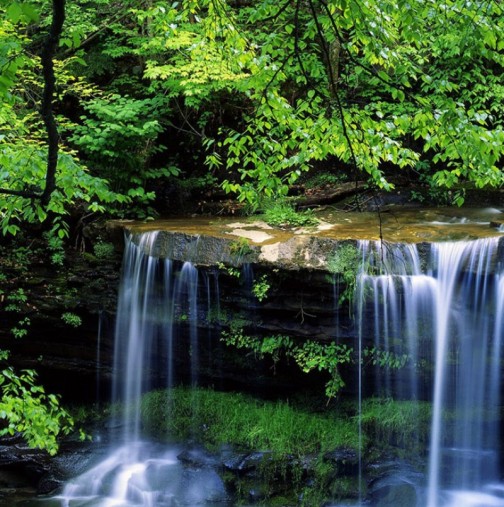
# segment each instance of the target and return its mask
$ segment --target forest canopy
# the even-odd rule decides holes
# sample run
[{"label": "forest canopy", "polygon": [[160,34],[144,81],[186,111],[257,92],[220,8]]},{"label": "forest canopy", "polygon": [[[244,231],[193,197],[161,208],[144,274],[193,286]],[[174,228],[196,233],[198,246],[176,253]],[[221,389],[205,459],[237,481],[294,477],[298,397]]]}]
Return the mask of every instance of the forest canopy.
[{"label": "forest canopy", "polygon": [[[149,207],[160,188],[192,181],[203,186],[215,183],[255,208],[263,197],[285,196],[297,181],[322,169],[343,180],[361,180],[378,189],[392,189],[398,173],[435,188],[453,189],[454,203],[463,203],[463,189],[503,186],[504,86],[502,79],[504,52],[504,7],[501,1],[433,0],[224,0],[138,1],[87,0],[65,4],[64,0],[21,2],[2,0],[0,34],[0,197],[2,233],[16,233],[23,221],[56,220],[59,235],[66,235],[64,216],[77,207],[83,213],[106,213],[144,217],[153,213]],[[50,57],[55,75],[54,89],[48,91],[44,54],[57,20],[61,25]],[[50,136],[58,141],[56,175],[49,197],[47,173],[51,157]],[[47,128],[45,106],[50,105],[56,131]]]}]

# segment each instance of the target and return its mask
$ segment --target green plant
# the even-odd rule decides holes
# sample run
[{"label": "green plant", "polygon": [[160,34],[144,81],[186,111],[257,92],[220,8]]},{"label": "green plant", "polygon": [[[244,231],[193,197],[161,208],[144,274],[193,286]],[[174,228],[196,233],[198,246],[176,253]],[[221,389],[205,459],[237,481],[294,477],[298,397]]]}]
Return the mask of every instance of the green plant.
[{"label": "green plant", "polygon": [[219,448],[223,444],[231,444],[239,448],[268,450],[277,455],[316,453],[334,449],[339,446],[344,445],[356,448],[358,444],[357,426],[346,417],[338,417],[336,413],[318,414],[311,414],[292,407],[287,403],[262,401],[239,393],[227,393],[201,388],[186,388],[180,387],[167,390],[154,391],[143,396],[141,404],[142,421],[146,430],[155,436],[178,440],[185,440],[191,438],[204,444],[211,449]]},{"label": "green plant", "polygon": [[29,268],[33,251],[26,246],[16,245],[10,248],[0,246],[0,254],[2,258],[2,266],[9,267],[15,269],[19,274],[23,274],[27,272]]},{"label": "green plant", "polygon": [[455,182],[447,185],[441,184],[440,179],[441,177],[439,173],[432,175],[430,164],[424,161],[420,161],[416,164],[415,169],[419,175],[419,180],[426,188],[425,192],[411,191],[410,196],[411,200],[416,200],[421,203],[428,201],[433,204],[445,206],[462,206],[465,199],[465,188],[454,188]]},{"label": "green plant", "polygon": [[340,173],[336,174],[329,172],[319,172],[311,176],[308,172],[308,177],[304,178],[303,183],[305,187],[309,189],[321,187],[332,186],[336,187],[342,183],[348,180],[348,176],[344,173]]},{"label": "green plant", "polygon": [[331,378],[326,384],[325,394],[329,399],[337,396],[339,392],[345,385],[339,371],[340,364],[348,364],[352,362],[352,354],[353,350],[350,347],[332,342],[329,344],[323,344],[313,341],[306,341],[303,345],[293,350],[293,356],[296,362],[305,373],[315,370],[328,372]]},{"label": "green plant", "polygon": [[7,295],[6,299],[10,304],[4,309],[7,311],[15,311],[17,312],[22,311],[20,305],[24,304],[28,301],[28,297],[23,288],[19,288]]},{"label": "green plant", "polygon": [[93,245],[93,250],[95,257],[102,260],[109,259],[113,257],[115,252],[114,245],[109,242],[99,241]]},{"label": "green plant", "polygon": [[346,301],[351,302],[353,300],[357,284],[357,277],[360,266],[359,250],[352,244],[348,243],[344,243],[339,245],[334,253],[329,256],[327,260],[327,270],[336,277],[338,282],[343,282],[345,286],[343,291],[339,294],[339,305]]},{"label": "green plant", "polygon": [[385,351],[374,347],[364,348],[363,357],[367,360],[367,364],[370,364],[374,366],[379,366],[380,368],[399,369],[404,368],[411,360],[411,356],[407,354],[397,354],[390,351]]},{"label": "green plant", "polygon": [[262,359],[268,354],[272,359],[275,366],[283,355],[287,358],[293,358],[302,371],[306,373],[315,370],[328,372],[330,378],[325,387],[325,393],[328,399],[336,397],[345,384],[339,372],[339,365],[352,363],[353,349],[345,345],[338,344],[334,342],[322,344],[313,340],[308,340],[298,345],[289,336],[277,335],[264,337],[252,336],[244,333],[243,328],[231,325],[228,331],[221,332],[221,340],[228,345],[233,346],[239,349],[243,348],[251,350],[258,358]]},{"label": "green plant", "polygon": [[311,210],[302,211],[300,212],[296,211],[292,205],[286,201],[281,199],[277,199],[275,200],[266,200],[262,202],[263,215],[264,219],[269,225],[283,227],[314,226],[318,224],[318,221]]},{"label": "green plant", "polygon": [[[278,484],[279,480],[289,484],[289,493],[296,497],[302,493],[306,483],[307,462],[305,456],[318,456],[317,461],[323,462],[323,454],[340,447],[357,450],[360,443],[367,446],[367,439],[365,435],[359,439],[358,426],[352,418],[342,411],[326,411],[319,413],[311,413],[282,401],[264,401],[240,393],[220,392],[211,389],[178,387],[168,390],[159,390],[148,393],[142,397],[141,404],[142,423],[145,430],[157,438],[173,441],[186,441],[190,439],[213,451],[225,445],[244,452],[259,450],[263,451],[263,457],[257,464],[256,472],[266,486]],[[311,488],[328,490],[325,483],[318,485],[324,475],[316,468],[311,475]],[[241,478],[230,477],[239,493]],[[268,505],[277,505],[278,499],[268,499]],[[248,495],[248,489],[244,488],[244,495]]]},{"label": "green plant", "polygon": [[47,243],[48,248],[51,253],[51,263],[56,266],[63,266],[64,261],[65,257],[65,252],[63,244],[63,238],[64,234],[60,236],[56,233],[59,231],[63,231],[66,229],[58,229],[54,227],[50,231],[45,233],[44,237]]},{"label": "green plant", "polygon": [[255,280],[252,286],[252,292],[259,302],[261,302],[268,297],[268,294],[271,288],[271,287],[267,274],[263,274],[258,280]]},{"label": "green plant", "polygon": [[392,445],[398,448],[398,452],[411,456],[411,452],[424,452],[428,444],[431,419],[431,412],[432,408],[430,403],[416,400],[412,401],[399,401],[388,398],[372,398],[363,401],[360,419],[363,429],[376,446],[383,448],[388,448]]},{"label": "green plant", "polygon": [[217,184],[217,179],[211,173],[207,173],[201,176],[187,177],[182,178],[178,179],[176,184],[180,189],[185,190],[189,192],[194,191],[198,191],[207,190]]},{"label": "green plant", "polygon": [[230,243],[229,247],[231,254],[239,257],[243,257],[253,252],[253,249],[251,248],[247,239],[243,237],[240,237]]},{"label": "green plant", "polygon": [[227,266],[220,262],[219,263],[218,261],[217,266],[219,270],[225,273],[229,276],[240,279],[242,275],[241,270],[232,266]]},{"label": "green plant", "polygon": [[74,327],[79,327],[82,323],[82,319],[77,315],[73,313],[69,312],[66,312],[61,315],[61,319],[68,325]]},{"label": "green plant", "polygon": [[[36,384],[36,373],[32,370],[23,370],[19,375],[10,367],[0,371],[0,385],[2,394],[0,400],[0,419],[5,421],[0,430],[0,436],[21,433],[31,447],[35,447],[46,450],[52,455],[56,454],[58,447],[57,439],[60,434],[69,434],[73,428],[74,422],[68,413],[60,406],[58,397],[53,394],[46,394],[43,387]],[[7,355],[3,350],[1,359],[6,359]]]},{"label": "green plant", "polygon": [[[5,307],[5,311],[19,313],[23,312],[24,307],[28,301],[28,297],[23,288],[19,288],[7,295],[6,300],[7,304]],[[25,316],[18,321],[11,329],[11,332],[15,338],[19,339],[27,335],[29,325],[30,327],[31,322],[29,317]]]},{"label": "green plant", "polygon": [[17,325],[11,328],[11,332],[16,339],[19,339],[25,337],[28,333],[28,329],[27,329],[30,325],[31,324],[31,320],[27,317],[26,317],[18,321]]}]

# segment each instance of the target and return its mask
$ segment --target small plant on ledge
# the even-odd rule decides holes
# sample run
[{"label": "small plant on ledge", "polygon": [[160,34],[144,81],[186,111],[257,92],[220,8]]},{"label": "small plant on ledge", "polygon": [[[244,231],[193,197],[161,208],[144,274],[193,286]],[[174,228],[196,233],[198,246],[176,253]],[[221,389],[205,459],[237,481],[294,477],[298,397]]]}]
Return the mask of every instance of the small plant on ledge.
[{"label": "small plant on ledge", "polygon": [[318,224],[318,221],[311,210],[307,210],[298,212],[294,208],[290,203],[285,200],[276,200],[274,201],[265,201],[263,206],[264,210],[264,219],[269,225],[281,227],[293,227],[314,226]]}]

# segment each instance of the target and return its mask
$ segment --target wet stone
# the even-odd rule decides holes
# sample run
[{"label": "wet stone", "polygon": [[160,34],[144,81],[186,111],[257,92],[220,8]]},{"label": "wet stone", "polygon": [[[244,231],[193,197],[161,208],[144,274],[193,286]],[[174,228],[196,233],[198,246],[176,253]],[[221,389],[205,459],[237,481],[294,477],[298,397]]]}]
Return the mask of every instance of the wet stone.
[{"label": "wet stone", "polygon": [[269,458],[271,453],[267,452],[254,452],[247,454],[238,454],[232,455],[224,459],[222,463],[225,468],[230,471],[237,473],[245,473],[253,471],[257,469],[266,458]]},{"label": "wet stone", "polygon": [[377,484],[371,493],[372,503],[375,507],[414,507],[418,505],[417,493],[415,487],[411,484],[405,481],[399,481],[395,484]]},{"label": "wet stone", "polygon": [[354,475],[358,473],[359,462],[359,458],[355,450],[347,448],[339,448],[324,455],[324,460],[334,465],[339,475]]},{"label": "wet stone", "polygon": [[208,453],[200,449],[186,449],[180,453],[177,457],[184,465],[198,468],[207,467],[214,467],[218,465],[219,461],[215,457]]}]

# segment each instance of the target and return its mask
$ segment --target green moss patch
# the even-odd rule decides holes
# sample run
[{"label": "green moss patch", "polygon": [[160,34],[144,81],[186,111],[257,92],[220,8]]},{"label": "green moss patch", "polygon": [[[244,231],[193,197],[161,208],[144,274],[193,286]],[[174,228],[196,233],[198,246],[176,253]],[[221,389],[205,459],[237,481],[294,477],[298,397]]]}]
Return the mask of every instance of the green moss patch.
[{"label": "green moss patch", "polygon": [[237,447],[247,449],[269,450],[274,453],[299,455],[323,452],[344,446],[356,449],[359,441],[358,426],[354,420],[337,414],[313,414],[294,408],[285,402],[266,402],[242,394],[218,392],[210,389],[203,389],[173,388],[175,389],[154,391],[145,395],[142,401],[142,419],[145,430],[150,434],[158,438],[174,440],[192,440],[212,449],[224,444],[231,444]]}]

